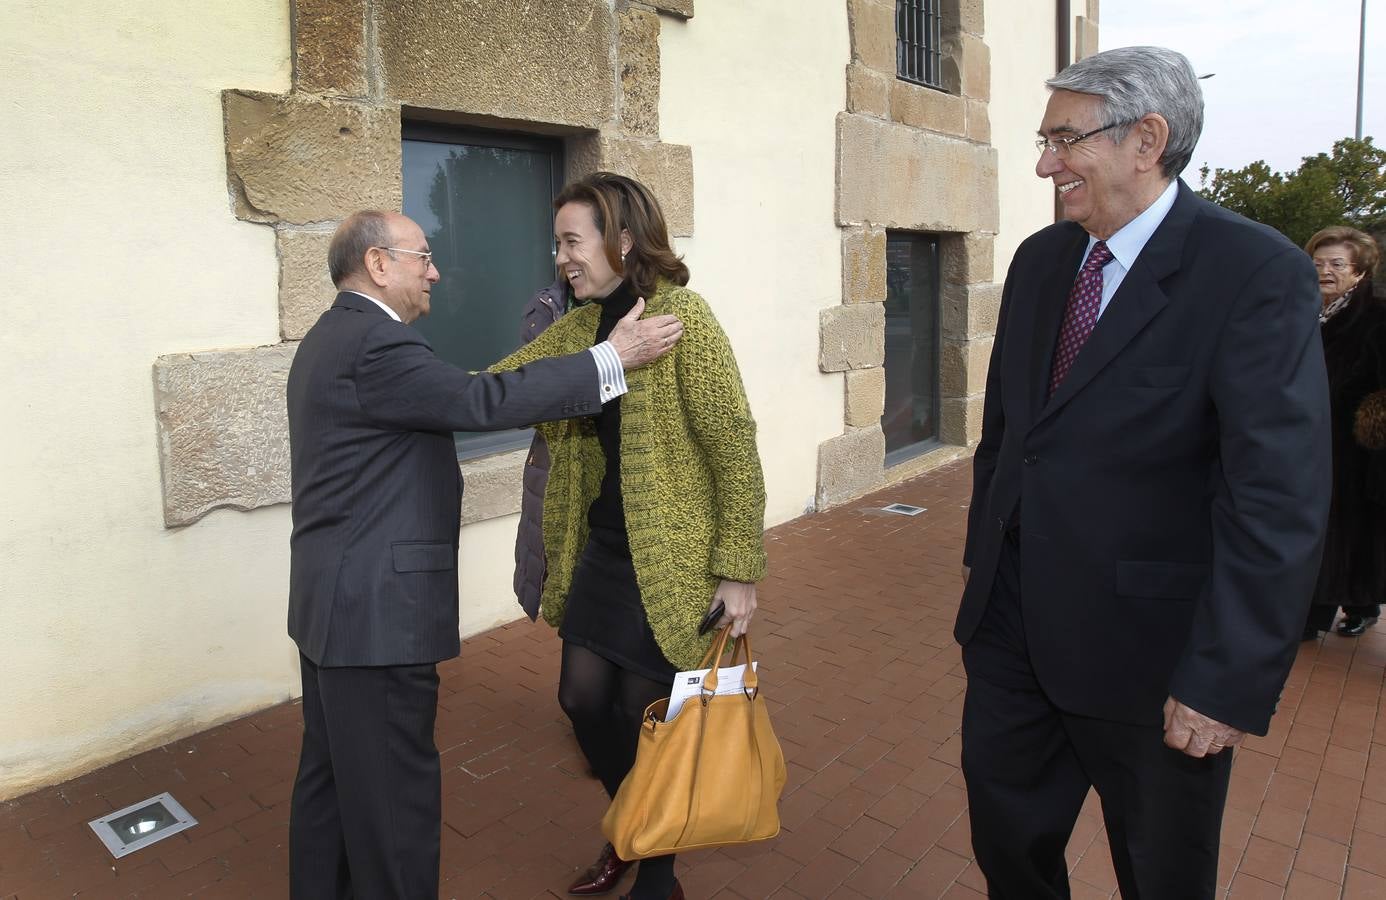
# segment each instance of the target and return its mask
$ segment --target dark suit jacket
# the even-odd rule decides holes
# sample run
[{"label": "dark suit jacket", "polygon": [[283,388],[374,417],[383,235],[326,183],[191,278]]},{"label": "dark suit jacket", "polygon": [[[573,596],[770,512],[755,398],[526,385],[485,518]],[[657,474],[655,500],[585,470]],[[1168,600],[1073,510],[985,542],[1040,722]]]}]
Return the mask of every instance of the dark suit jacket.
[{"label": "dark suit jacket", "polygon": [[319,666],[373,666],[431,663],[459,654],[457,555],[462,486],[452,432],[501,429],[596,412],[600,406],[597,367],[589,352],[545,360],[508,374],[470,374],[441,361],[416,329],[396,322],[364,297],[343,292],[306,335],[296,353],[286,386],[292,463],[293,520],[288,630],[304,655]]},{"label": "dark suit jacket", "polygon": [[1033,670],[1053,702],[1069,713],[1157,726],[1168,694],[1203,713],[1251,733],[1265,734],[1303,627],[1318,565],[1330,494],[1327,389],[1317,322],[1317,278],[1308,257],[1272,229],[1250,222],[1196,196],[1181,181],[1175,205],[1139,255],[1053,399],[1046,399],[1051,357],[1088,235],[1075,223],[1058,223],[1030,237],[1018,249],[1007,277],[987,383],[982,437],[974,459],[974,485],[964,562],[972,567],[954,632],[965,645],[985,612],[1007,527],[1019,523],[1022,609]]}]

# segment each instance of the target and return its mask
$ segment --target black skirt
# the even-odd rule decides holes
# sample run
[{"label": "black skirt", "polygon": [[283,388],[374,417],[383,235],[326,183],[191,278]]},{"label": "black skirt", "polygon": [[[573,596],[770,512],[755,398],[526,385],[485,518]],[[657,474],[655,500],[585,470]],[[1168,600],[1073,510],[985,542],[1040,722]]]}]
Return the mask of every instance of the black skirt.
[{"label": "black skirt", "polygon": [[575,568],[559,633],[560,639],[586,648],[623,668],[656,681],[672,684],[677,669],[664,657],[651,630],[641,599],[632,559],[623,533],[594,528]]}]

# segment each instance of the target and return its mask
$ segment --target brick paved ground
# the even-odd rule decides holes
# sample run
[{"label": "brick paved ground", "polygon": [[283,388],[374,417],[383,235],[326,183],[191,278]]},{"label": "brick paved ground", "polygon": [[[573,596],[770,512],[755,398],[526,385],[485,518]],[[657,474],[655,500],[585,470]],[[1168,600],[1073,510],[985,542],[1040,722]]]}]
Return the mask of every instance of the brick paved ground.
[{"label": "brick paved ground", "polygon": [[[691,899],[981,897],[983,882],[970,856],[958,732],[964,678],[951,633],[970,471],[963,462],[839,509],[786,524],[770,533],[771,576],[764,586],[756,635],[765,691],[791,770],[782,806],[784,831],[777,840],[749,849],[691,854],[678,869]],[[0,900],[66,897],[285,897],[287,807],[300,729],[297,704],[285,704],[0,806]],[[503,900],[559,897],[568,880],[597,854],[603,794],[584,768],[555,698],[559,645],[548,628],[522,622],[466,641],[461,659],[445,665],[437,736],[444,764],[443,896]],[[1271,735],[1250,742],[1235,764],[1223,838],[1221,884],[1236,898],[1386,897],[1386,701],[1381,697],[1386,631],[1354,640],[1331,636],[1302,648]],[[84,824],[88,819],[168,789],[201,821],[196,828],[114,863]],[[1116,888],[1099,813],[1090,801],[1069,847],[1075,898],[1110,897]],[[907,519],[873,511],[890,500],[925,506],[926,514]]]}]

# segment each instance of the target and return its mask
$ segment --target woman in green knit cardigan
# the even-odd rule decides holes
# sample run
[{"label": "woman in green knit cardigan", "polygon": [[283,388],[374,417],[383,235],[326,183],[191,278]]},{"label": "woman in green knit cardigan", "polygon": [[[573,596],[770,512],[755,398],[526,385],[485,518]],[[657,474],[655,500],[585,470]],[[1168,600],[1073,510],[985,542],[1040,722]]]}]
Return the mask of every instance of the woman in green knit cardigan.
[{"label": "woman in green knit cardigan", "polygon": [[[514,369],[540,358],[577,351],[603,341],[617,321],[648,298],[645,314],[674,313],[684,324],[683,336],[670,352],[644,368],[625,373],[628,393],[604,404],[599,415],[538,425],[551,450],[552,466],[544,500],[543,532],[548,572],[542,595],[541,612],[564,640],[558,699],[593,770],[612,797],[632,764],[645,706],[669,694],[675,671],[697,668],[714,634],[699,635],[699,624],[719,602],[735,636],[745,632],[756,606],[755,584],[766,574],[762,535],[765,495],[753,421],[729,341],[702,297],[686,288],[688,269],[670,248],[664,216],[649,189],[624,176],[601,172],[565,187],[556,200],[557,265],[579,304],[528,345],[495,365],[494,370]],[[670,857],[643,860],[630,899],[683,898]],[[568,889],[572,894],[606,893],[629,867],[607,844],[596,864]]]}]

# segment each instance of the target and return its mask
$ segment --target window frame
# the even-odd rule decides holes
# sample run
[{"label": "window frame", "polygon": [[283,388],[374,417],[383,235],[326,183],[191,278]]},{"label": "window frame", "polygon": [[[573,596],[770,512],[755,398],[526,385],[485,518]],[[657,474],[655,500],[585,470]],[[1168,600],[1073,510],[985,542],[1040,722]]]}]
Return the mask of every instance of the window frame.
[{"label": "window frame", "polygon": [[[406,119],[401,122],[401,166],[403,166],[403,146],[405,141],[474,146],[551,153],[551,182],[555,198],[565,185],[566,160],[566,145],[561,137],[502,130],[494,130],[468,125],[457,125]],[[458,462],[471,461],[528,448],[535,433],[533,427],[492,432],[466,433],[469,437],[459,440],[453,435]],[[556,273],[556,247],[550,241],[549,254]],[[517,339],[515,346],[499,355],[498,360],[521,346]],[[521,324],[517,318],[514,333],[519,334]]]},{"label": "window frame", "polygon": [[[892,242],[908,242],[911,246],[911,281],[918,273],[913,257],[920,243],[932,244],[933,263],[930,267],[930,282],[927,287],[931,311],[933,337],[931,350],[933,429],[933,436],[893,449],[887,449],[883,460],[886,469],[909,461],[944,446],[942,439],[942,276],[942,265],[944,237],[941,233],[890,229],[886,231],[887,259]],[[883,353],[882,368],[886,370],[885,377],[889,381],[888,358]],[[883,433],[886,409],[881,415]]]},{"label": "window frame", "polygon": [[906,82],[941,91],[945,90],[942,74],[942,19],[941,0],[896,0],[895,14],[897,78]]}]

